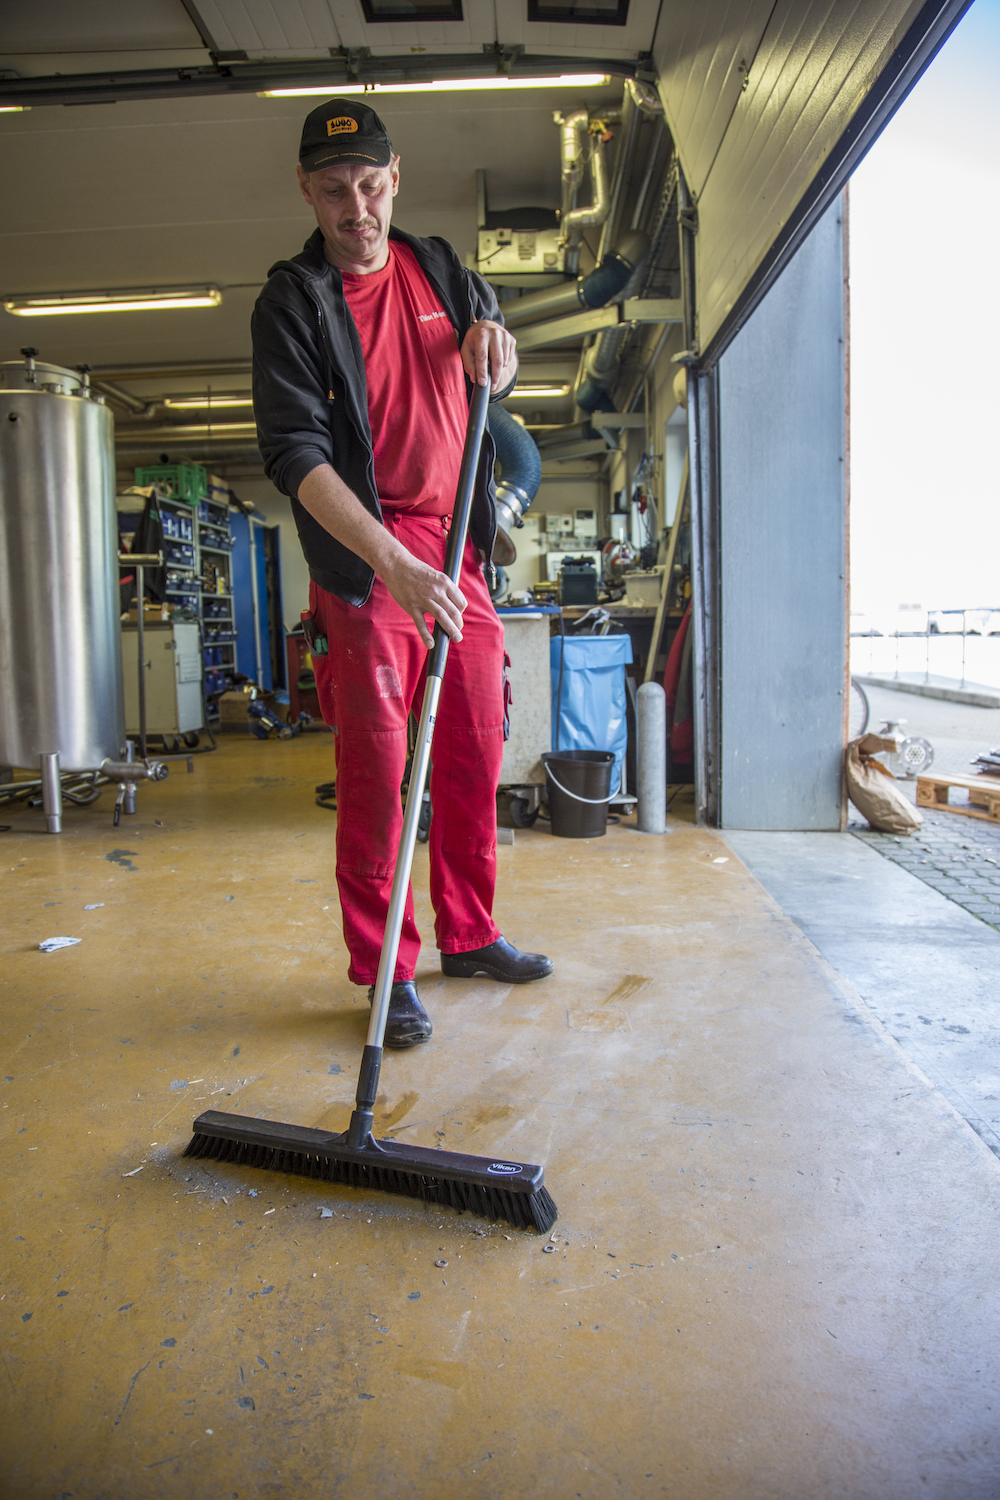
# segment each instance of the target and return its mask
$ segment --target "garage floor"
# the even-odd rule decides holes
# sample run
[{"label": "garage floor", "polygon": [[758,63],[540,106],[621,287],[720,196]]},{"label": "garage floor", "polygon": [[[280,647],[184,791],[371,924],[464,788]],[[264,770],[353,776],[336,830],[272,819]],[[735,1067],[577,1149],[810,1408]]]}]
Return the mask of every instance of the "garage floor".
[{"label": "garage floor", "polygon": [[[42,834],[40,813],[16,812],[0,838],[5,924],[0,1053],[4,1261],[0,1324],[5,1392],[2,1494],[48,1500],[255,1500],[259,1497],[610,1497],[983,1500],[1000,1495],[997,1208],[1000,1165],[716,834],[674,820],[666,838],[644,838],[625,823],[593,842],[556,841],[538,827],[500,850],[499,920],[510,939],[554,955],[557,974],[526,988],[442,979],[427,949],[420,987],[437,1026],[431,1045],[387,1060],[379,1132],[432,1146],[541,1160],[561,1214],[550,1241],[393,1198],[181,1159],[194,1113],[211,1106],[334,1128],[346,1123],[368,1006],[347,979],[332,872],[333,815],[314,806],[312,786],[332,775],[330,739],[319,734],[286,744],[233,741],[140,793],[139,814],[113,830],[109,792],[90,810],[69,809],[61,838]],[[54,934],[81,937],[80,945],[45,956],[36,944]],[[418,850],[416,885],[427,932],[426,851]]]}]

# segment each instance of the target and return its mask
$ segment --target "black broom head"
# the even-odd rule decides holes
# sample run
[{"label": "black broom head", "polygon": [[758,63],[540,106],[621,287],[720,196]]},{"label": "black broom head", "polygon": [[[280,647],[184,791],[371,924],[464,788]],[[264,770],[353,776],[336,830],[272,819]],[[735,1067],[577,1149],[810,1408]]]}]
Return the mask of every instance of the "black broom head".
[{"label": "black broom head", "polygon": [[348,1146],[346,1135],[208,1110],[193,1122],[193,1137],[184,1155],[292,1173],[362,1189],[387,1191],[496,1220],[502,1219],[517,1227],[544,1233],[556,1222],[557,1208],[544,1186],[544,1170],[539,1166],[423,1148],[389,1140],[372,1142],[360,1149]]}]

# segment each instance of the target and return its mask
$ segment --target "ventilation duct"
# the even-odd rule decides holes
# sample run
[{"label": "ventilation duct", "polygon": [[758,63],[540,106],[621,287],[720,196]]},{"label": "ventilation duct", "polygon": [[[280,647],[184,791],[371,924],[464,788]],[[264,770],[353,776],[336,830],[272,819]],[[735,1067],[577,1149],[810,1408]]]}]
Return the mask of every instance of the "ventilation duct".
[{"label": "ventilation duct", "polygon": [[583,369],[583,378],[576,394],[576,404],[582,411],[614,410],[610,389],[617,380],[622,349],[629,330],[627,324],[603,331],[585,358]]},{"label": "ventilation duct", "polygon": [[523,517],[536,495],[541,479],[541,458],[534,440],[521,424],[504,408],[494,405],[489,408],[488,423],[502,473],[496,489],[497,532],[492,561],[502,567],[510,566],[516,559],[516,548],[510,533],[523,525]]},{"label": "ventilation duct", "polygon": [[605,306],[621,293],[648,252],[648,238],[639,231],[628,231],[616,247],[590,274],[572,282],[526,295],[502,306],[506,326],[512,330],[574,313],[583,308],[595,309]]}]

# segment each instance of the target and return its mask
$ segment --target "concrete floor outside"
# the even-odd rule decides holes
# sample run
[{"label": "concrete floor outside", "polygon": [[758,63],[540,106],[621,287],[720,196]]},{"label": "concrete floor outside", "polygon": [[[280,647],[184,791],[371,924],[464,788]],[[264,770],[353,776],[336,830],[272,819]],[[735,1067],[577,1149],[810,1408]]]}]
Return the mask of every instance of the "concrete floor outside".
[{"label": "concrete floor outside", "polygon": [[[5,1256],[0,1332],[5,1388],[1,1466],[3,1494],[42,1500],[251,1500],[268,1496],[537,1497],[673,1496],[673,1500],[984,1499],[1000,1495],[997,1408],[997,1160],[939,1090],[931,1088],[858,994],[756,881],[722,836],[673,816],[667,837],[644,838],[626,821],[597,841],[558,841],[537,827],[500,850],[499,919],[513,941],[552,953],[556,975],[525,988],[442,979],[427,945],[419,979],[436,1027],[431,1045],[387,1059],[379,1129],[415,1142],[541,1160],[561,1216],[548,1240],[389,1197],[182,1159],[193,1115],[211,1106],[338,1129],[347,1119],[368,1007],[347,979],[333,876],[333,816],[314,805],[312,787],[332,775],[330,740],[319,733],[285,744],[235,740],[140,793],[139,814],[113,830],[109,793],[90,809],[69,809],[61,838],[42,834],[40,812],[6,815],[0,1088]],[[417,917],[429,935],[425,851],[417,851]],[[58,933],[83,938],[78,946],[44,955],[37,942]]]}]

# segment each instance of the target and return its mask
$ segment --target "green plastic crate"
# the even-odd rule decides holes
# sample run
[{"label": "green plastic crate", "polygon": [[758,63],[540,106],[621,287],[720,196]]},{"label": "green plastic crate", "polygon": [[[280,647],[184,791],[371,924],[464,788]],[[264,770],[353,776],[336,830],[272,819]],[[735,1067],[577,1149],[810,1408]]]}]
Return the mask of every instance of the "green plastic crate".
[{"label": "green plastic crate", "polygon": [[165,464],[135,468],[135,485],[142,487],[153,485],[164,495],[173,499],[195,504],[208,495],[207,469],[202,464],[183,463]]}]

